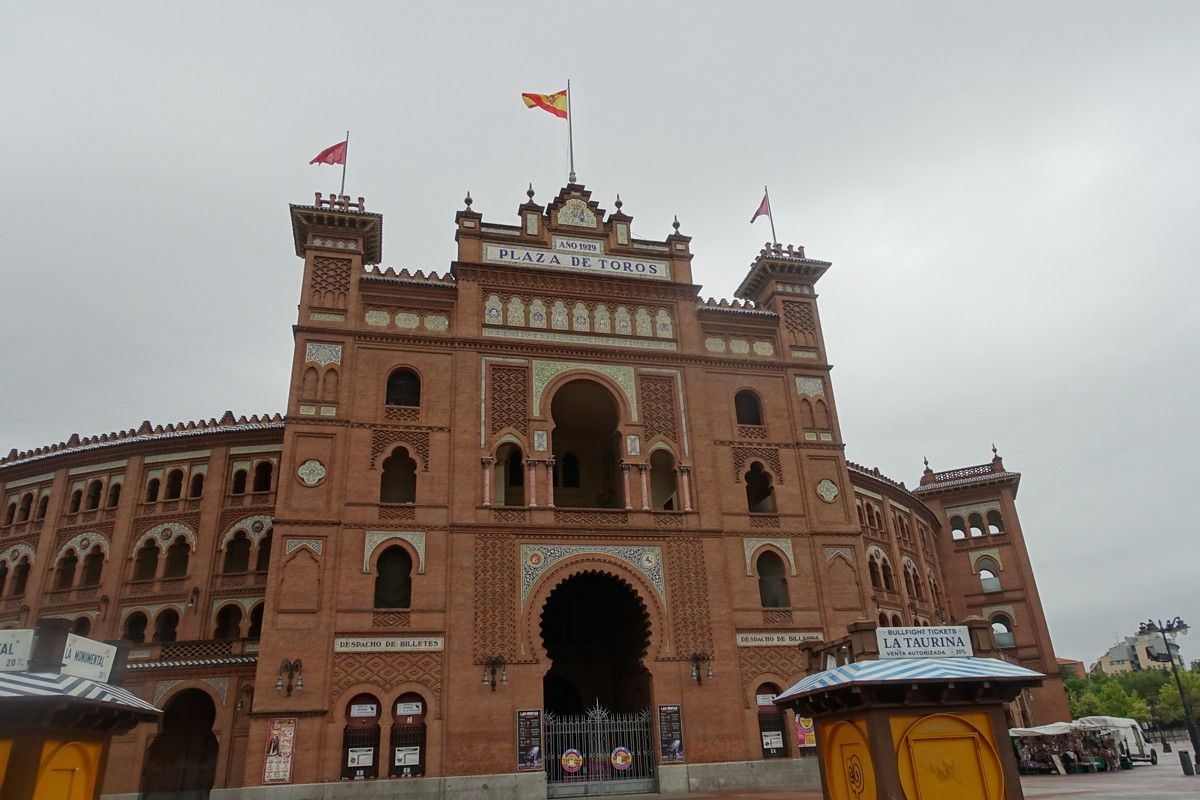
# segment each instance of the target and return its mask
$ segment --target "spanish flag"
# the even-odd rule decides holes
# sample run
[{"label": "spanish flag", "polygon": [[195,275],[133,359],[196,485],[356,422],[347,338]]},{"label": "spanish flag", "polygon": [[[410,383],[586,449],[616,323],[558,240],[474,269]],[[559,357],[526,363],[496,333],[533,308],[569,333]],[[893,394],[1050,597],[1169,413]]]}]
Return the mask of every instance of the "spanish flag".
[{"label": "spanish flag", "polygon": [[538,107],[560,118],[568,119],[568,94],[566,89],[553,94],[522,93],[522,99],[528,108]]}]

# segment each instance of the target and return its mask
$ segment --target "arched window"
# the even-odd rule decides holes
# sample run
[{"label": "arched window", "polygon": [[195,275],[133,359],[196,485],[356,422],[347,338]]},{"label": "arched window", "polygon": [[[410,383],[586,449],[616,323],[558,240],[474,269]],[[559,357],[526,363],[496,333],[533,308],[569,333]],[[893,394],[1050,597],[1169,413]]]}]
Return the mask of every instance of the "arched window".
[{"label": "arched window", "polygon": [[515,443],[504,443],[498,450],[494,468],[493,484],[493,503],[502,506],[525,506],[524,491],[524,482],[525,466],[522,451]]},{"label": "arched window", "polygon": [[252,610],[250,616],[250,624],[246,639],[257,639],[261,638],[262,623],[264,610],[264,604],[259,602]]},{"label": "arched window", "polygon": [[565,452],[562,457],[560,466],[561,474],[561,480],[560,485],[565,488],[579,488],[580,484],[580,474],[578,458],[571,452]]},{"label": "arched window", "polygon": [[187,575],[188,566],[190,555],[190,546],[185,536],[177,536],[167,550],[163,574],[163,578],[179,578]]},{"label": "arched window", "polygon": [[38,503],[35,519],[39,520],[44,519],[48,510],[49,494],[41,497]]},{"label": "arched window", "polygon": [[1004,614],[996,614],[991,617],[991,625],[997,647],[1003,649],[1015,648],[1015,638],[1013,632],[1013,624],[1011,618]]},{"label": "arched window", "polygon": [[151,538],[136,553],[133,580],[137,581],[154,579],[157,575],[160,552],[157,543]]},{"label": "arched window", "polygon": [[86,510],[94,510],[99,507],[103,488],[103,483],[99,480],[93,480],[88,484],[86,496]]},{"label": "arched window", "polygon": [[768,550],[761,553],[756,560],[761,607],[766,608],[785,608],[790,607],[790,603],[783,562],[775,553]]},{"label": "arched window", "polygon": [[409,608],[411,601],[411,582],[412,560],[405,548],[398,546],[390,546],[378,558],[375,585],[374,607],[379,609],[394,608]]},{"label": "arched window", "polygon": [[273,470],[273,463],[270,461],[263,461],[255,466],[254,473],[254,478],[252,490],[255,492],[267,492],[271,489]]},{"label": "arched window", "polygon": [[874,556],[871,556],[868,561],[868,565],[871,584],[873,588],[878,589],[882,588],[881,574],[879,565]]},{"label": "arched window", "polygon": [[83,495],[82,490],[76,489],[71,493],[69,504],[69,513],[75,513],[81,510],[80,509],[82,504]]},{"label": "arched window", "polygon": [[888,559],[885,557],[881,559],[880,566],[884,589],[890,592],[896,592],[896,587],[893,569]]},{"label": "arched window", "polygon": [[33,496],[31,493],[26,493],[21,499],[17,517],[18,522],[25,522],[30,518],[32,510]]},{"label": "arched window", "polygon": [[950,520],[951,531],[952,539],[957,540],[961,540],[966,538],[966,526],[962,516],[953,516]]},{"label": "arched window", "polygon": [[238,530],[226,546],[222,572],[226,574],[243,573],[248,570],[251,543],[245,531]]},{"label": "arched window", "polygon": [[415,503],[416,483],[416,463],[404,447],[396,447],[390,457],[384,461],[380,482],[380,503]]},{"label": "arched window", "polygon": [[380,752],[380,724],[381,707],[377,698],[368,694],[359,694],[350,699],[345,711],[346,722],[343,733],[343,752],[341,760],[342,767],[341,778],[351,780],[377,779],[379,772]]},{"label": "arched window", "polygon": [[153,478],[148,481],[145,502],[150,503],[157,502],[159,497],[160,485],[160,480],[157,478]]},{"label": "arched window", "polygon": [[16,502],[12,502],[8,506],[5,512],[4,523],[6,525],[10,525],[14,523],[17,507]]},{"label": "arched window", "polygon": [[670,452],[663,449],[657,449],[650,455],[650,479],[651,509],[656,510],[674,511],[679,508],[677,493],[677,475],[674,459]]},{"label": "arched window", "polygon": [[91,623],[90,619],[87,617],[79,617],[72,623],[71,632],[79,636],[86,636],[90,633]]},{"label": "arched window", "polygon": [[617,399],[608,387],[594,380],[579,379],[570,381],[557,388],[550,403],[550,413],[554,424],[551,447],[554,459],[562,464],[562,491],[555,493],[555,502],[558,507],[589,508],[623,508],[625,504],[623,479],[621,469],[621,409]]},{"label": "arched window", "polygon": [[145,633],[148,626],[148,620],[145,614],[141,612],[134,612],[127,617],[125,623],[122,636],[124,640],[134,643],[145,643]]},{"label": "arched window", "polygon": [[74,549],[69,549],[64,556],[60,559],[56,568],[55,584],[54,587],[57,590],[70,589],[74,584],[75,575],[78,562],[78,557]]},{"label": "arched window", "polygon": [[984,535],[984,530],[985,528],[982,516],[977,513],[973,513],[969,515],[968,521],[970,528],[970,537],[980,537]]},{"label": "arched window", "polygon": [[212,638],[222,640],[238,639],[240,635],[240,627],[243,615],[242,610],[238,605],[230,604],[221,608],[217,616],[216,625]]},{"label": "arched window", "polygon": [[175,500],[181,498],[184,476],[182,470],[176,469],[168,473],[164,494],[164,500]]},{"label": "arched window", "polygon": [[272,535],[273,529],[268,529],[259,542],[256,556],[255,571],[261,573],[265,573],[269,570],[272,542]]},{"label": "arched window", "polygon": [[205,475],[202,473],[198,473],[192,476],[189,489],[189,498],[199,498],[202,496],[205,479]]},{"label": "arched window", "polygon": [[761,462],[752,462],[750,469],[744,476],[746,488],[747,505],[749,512],[774,513],[776,508],[773,488],[771,484],[771,476],[766,471]]},{"label": "arched window", "polygon": [[1002,518],[1000,512],[996,510],[992,510],[987,513],[988,532],[991,534],[1000,534],[1005,532]]},{"label": "arched window", "polygon": [[863,505],[861,501],[856,501],[856,510],[858,519],[860,526],[866,526],[866,520]]},{"label": "arched window", "polygon": [[401,368],[394,371],[388,376],[385,405],[392,406],[419,406],[421,401],[421,384],[420,379],[413,371]]},{"label": "arched window", "polygon": [[9,573],[9,566],[7,561],[0,561],[0,597],[4,597],[7,586],[7,581]]},{"label": "arched window", "polygon": [[892,627],[903,627],[902,620],[898,614],[892,614]]},{"label": "arched window", "polygon": [[734,400],[736,420],[738,424],[762,426],[763,418],[760,400],[754,392],[747,390],[742,390],[736,394]]},{"label": "arched window", "polygon": [[992,593],[1002,591],[1000,580],[998,576],[1000,571],[999,567],[995,561],[988,557],[978,558],[975,564],[975,569],[980,579],[982,591],[986,593]]},{"label": "arched window", "polygon": [[80,578],[80,586],[95,586],[100,583],[105,557],[103,552],[99,545],[95,545],[91,550],[84,558]]},{"label": "arched window", "polygon": [[236,495],[244,494],[246,490],[247,476],[247,471],[239,469],[233,474],[231,489],[231,494]]},{"label": "arched window", "polygon": [[156,619],[153,637],[153,642],[164,643],[168,643],[176,641],[179,616],[177,612],[173,609],[168,608],[159,613]]},{"label": "arched window", "polygon": [[120,498],[122,484],[119,482],[114,482],[110,484],[107,500],[107,508],[114,508],[118,505]]},{"label": "arched window", "polygon": [[878,619],[878,625],[881,627],[889,627],[889,621],[887,616],[884,612],[880,612]]},{"label": "arched window", "polygon": [[11,583],[10,596],[14,597],[24,595],[29,577],[31,566],[27,557],[23,557],[14,569]]},{"label": "arched window", "polygon": [[906,565],[903,570],[905,587],[910,598],[916,595],[913,579],[913,576],[910,569]]}]

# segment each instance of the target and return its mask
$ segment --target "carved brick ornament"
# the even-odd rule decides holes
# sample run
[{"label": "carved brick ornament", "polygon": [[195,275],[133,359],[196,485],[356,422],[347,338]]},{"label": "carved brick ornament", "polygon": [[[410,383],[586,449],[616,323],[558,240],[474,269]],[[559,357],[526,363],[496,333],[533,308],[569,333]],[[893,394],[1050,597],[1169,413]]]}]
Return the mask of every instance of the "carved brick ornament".
[{"label": "carved brick ornament", "polygon": [[491,369],[491,423],[490,430],[494,434],[509,427],[525,436],[528,432],[528,407],[529,385],[528,371],[525,367],[493,365]]}]

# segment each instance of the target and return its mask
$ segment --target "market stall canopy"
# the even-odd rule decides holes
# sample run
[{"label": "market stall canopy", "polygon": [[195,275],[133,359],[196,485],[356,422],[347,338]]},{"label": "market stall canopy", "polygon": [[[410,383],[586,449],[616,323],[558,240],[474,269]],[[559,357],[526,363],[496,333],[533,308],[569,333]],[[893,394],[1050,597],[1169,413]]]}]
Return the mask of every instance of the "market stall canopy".
[{"label": "market stall canopy", "polygon": [[963,682],[1016,682],[1027,684],[1040,681],[1045,675],[1032,670],[992,658],[959,657],[955,658],[933,658],[889,659],[851,663],[806,677],[776,698],[776,704],[785,704],[789,701],[835,689],[864,685]]},{"label": "market stall canopy", "polygon": [[1016,737],[1057,736],[1066,734],[1073,731],[1092,732],[1101,732],[1109,730],[1104,726],[1081,722],[1056,722],[1041,726],[1029,728],[1009,728],[1009,736]]},{"label": "market stall canopy", "polygon": [[95,680],[63,674],[18,672],[14,673],[0,673],[0,699],[10,702],[25,700],[45,700],[57,698],[69,698],[95,705],[142,714],[149,720],[157,719],[161,711],[124,689]]}]

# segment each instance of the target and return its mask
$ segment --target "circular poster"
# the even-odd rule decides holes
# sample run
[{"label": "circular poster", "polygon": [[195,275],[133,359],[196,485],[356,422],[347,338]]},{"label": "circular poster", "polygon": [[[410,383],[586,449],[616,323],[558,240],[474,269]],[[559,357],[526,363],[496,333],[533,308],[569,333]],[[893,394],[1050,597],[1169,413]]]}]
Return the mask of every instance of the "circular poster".
[{"label": "circular poster", "polygon": [[631,752],[627,747],[619,746],[612,751],[610,760],[612,765],[615,769],[623,771],[627,769],[632,765],[633,757]]},{"label": "circular poster", "polygon": [[574,773],[579,771],[583,765],[583,757],[579,750],[571,748],[565,751],[562,755],[560,760],[564,770],[569,773]]}]

